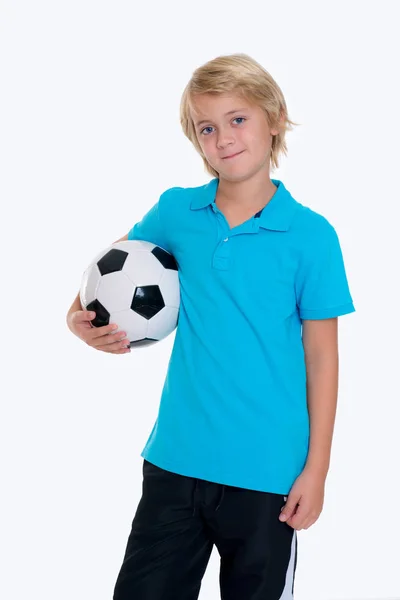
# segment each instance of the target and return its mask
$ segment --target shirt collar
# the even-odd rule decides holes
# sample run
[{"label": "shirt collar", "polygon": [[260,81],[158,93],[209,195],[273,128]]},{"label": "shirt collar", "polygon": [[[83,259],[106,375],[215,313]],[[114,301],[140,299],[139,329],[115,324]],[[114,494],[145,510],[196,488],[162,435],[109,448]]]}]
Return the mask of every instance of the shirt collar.
[{"label": "shirt collar", "polygon": [[[271,230],[280,231],[286,231],[289,229],[298,203],[296,201],[285,187],[282,181],[275,179],[270,179],[277,188],[274,194],[268,203],[262,210],[261,214],[257,220],[259,227]],[[195,210],[204,208],[214,203],[219,182],[219,178],[214,178],[205,185],[196,190],[196,194],[191,203],[191,209]]]}]

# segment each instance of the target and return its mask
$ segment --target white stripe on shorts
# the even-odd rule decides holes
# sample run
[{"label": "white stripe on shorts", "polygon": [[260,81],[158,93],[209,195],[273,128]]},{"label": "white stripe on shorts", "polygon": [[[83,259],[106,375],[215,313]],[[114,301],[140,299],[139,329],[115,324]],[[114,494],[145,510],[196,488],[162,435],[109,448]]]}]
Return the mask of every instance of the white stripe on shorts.
[{"label": "white stripe on shorts", "polygon": [[297,537],[296,530],[293,530],[293,536],[291,548],[291,554],[287,570],[285,587],[281,596],[279,600],[293,600],[293,588],[295,572],[296,565],[297,545]]}]

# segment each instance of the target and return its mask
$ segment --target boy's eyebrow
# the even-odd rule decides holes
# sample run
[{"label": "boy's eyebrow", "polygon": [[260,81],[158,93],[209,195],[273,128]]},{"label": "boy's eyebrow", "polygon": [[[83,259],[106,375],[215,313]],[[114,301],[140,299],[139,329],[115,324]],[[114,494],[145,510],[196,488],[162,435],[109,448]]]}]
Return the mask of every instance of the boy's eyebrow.
[{"label": "boy's eyebrow", "polygon": [[[248,109],[245,107],[237,109],[235,109],[230,111],[224,114],[226,115],[223,116],[227,116],[232,114],[236,112],[240,112]],[[196,127],[200,125],[209,121],[209,119],[204,119],[206,120],[202,120],[196,123]]]}]

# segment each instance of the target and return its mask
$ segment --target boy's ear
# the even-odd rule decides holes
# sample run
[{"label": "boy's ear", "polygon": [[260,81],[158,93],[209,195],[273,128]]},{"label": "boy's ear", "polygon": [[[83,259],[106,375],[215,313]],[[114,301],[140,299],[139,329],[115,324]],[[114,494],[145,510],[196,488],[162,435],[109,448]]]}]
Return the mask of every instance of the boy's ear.
[{"label": "boy's ear", "polygon": [[[281,109],[279,121],[279,126],[282,126],[284,124],[285,118],[284,112]],[[280,132],[280,130],[278,129],[274,129],[274,134],[279,134]]]},{"label": "boy's ear", "polygon": [[280,113],[280,117],[278,122],[278,126],[271,129],[270,131],[271,135],[278,135],[280,132],[279,126],[283,125],[284,121],[284,115],[282,111]]}]

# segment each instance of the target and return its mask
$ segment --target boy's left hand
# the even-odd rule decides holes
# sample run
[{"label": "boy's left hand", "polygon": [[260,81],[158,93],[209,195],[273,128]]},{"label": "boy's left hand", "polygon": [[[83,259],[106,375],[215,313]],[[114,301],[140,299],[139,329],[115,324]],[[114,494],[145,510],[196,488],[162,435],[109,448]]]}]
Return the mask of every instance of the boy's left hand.
[{"label": "boy's left hand", "polygon": [[323,507],[325,482],[326,476],[318,472],[306,467],[296,480],[291,489],[285,505],[279,517],[280,521],[284,521],[296,530],[307,529],[318,519]]}]

